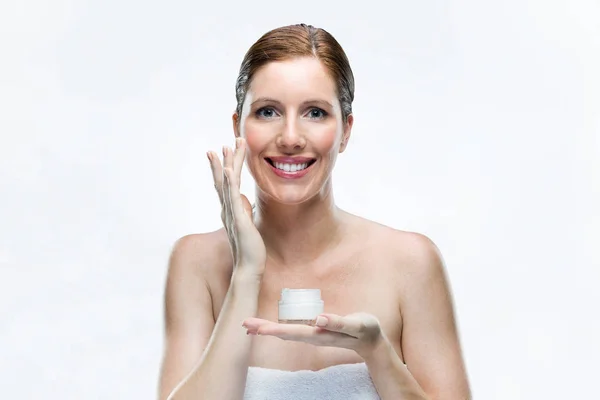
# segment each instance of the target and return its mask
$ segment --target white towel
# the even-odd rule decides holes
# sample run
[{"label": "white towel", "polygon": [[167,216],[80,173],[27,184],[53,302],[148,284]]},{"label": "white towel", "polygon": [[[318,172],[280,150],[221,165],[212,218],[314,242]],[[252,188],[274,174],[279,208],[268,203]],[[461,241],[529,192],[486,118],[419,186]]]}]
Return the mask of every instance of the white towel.
[{"label": "white towel", "polygon": [[372,381],[365,363],[336,365],[316,371],[305,370],[297,371],[287,371],[255,367],[249,367],[248,372],[244,400],[380,400]]}]

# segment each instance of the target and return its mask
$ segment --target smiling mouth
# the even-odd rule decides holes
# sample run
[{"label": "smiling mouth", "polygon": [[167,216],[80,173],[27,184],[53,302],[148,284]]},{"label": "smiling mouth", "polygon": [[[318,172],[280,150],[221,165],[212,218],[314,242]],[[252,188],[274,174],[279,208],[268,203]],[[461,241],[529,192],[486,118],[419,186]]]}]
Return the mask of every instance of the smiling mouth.
[{"label": "smiling mouth", "polygon": [[297,172],[306,169],[316,162],[316,158],[307,162],[301,163],[283,163],[275,162],[269,158],[264,158],[268,163],[275,168],[284,172],[291,173]]}]

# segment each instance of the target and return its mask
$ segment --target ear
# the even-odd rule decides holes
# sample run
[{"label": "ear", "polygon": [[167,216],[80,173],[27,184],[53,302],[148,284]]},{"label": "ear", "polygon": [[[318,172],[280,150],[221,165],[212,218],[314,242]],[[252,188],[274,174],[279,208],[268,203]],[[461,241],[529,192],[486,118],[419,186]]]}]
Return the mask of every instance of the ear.
[{"label": "ear", "polygon": [[351,132],[353,124],[353,115],[349,114],[347,118],[347,122],[345,124],[344,131],[342,137],[341,143],[340,144],[339,153],[342,153],[346,148],[351,135]]},{"label": "ear", "polygon": [[240,137],[239,123],[240,121],[239,114],[238,116],[237,112],[234,112],[232,116],[233,129],[235,137],[237,138]]}]

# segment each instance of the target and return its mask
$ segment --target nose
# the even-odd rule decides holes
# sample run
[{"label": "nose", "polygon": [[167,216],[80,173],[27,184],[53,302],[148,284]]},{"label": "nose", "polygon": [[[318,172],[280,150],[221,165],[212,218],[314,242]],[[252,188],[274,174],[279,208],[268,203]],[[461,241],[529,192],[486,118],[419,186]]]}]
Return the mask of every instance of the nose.
[{"label": "nose", "polygon": [[276,140],[276,144],[282,151],[287,152],[292,152],[300,150],[304,148],[306,144],[306,140],[303,134],[298,127],[295,120],[289,119],[278,136]]}]

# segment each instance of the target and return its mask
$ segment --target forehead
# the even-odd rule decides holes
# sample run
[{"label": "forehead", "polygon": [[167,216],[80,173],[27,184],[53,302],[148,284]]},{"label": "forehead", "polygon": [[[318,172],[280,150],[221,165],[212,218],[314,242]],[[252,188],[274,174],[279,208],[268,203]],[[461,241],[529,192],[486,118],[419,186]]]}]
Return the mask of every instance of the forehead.
[{"label": "forehead", "polygon": [[248,94],[253,98],[262,97],[271,97],[283,101],[305,100],[307,98],[320,98],[331,102],[336,96],[336,88],[335,83],[325,66],[317,59],[313,57],[304,57],[281,61],[270,62],[259,69],[255,74],[250,85]]}]

